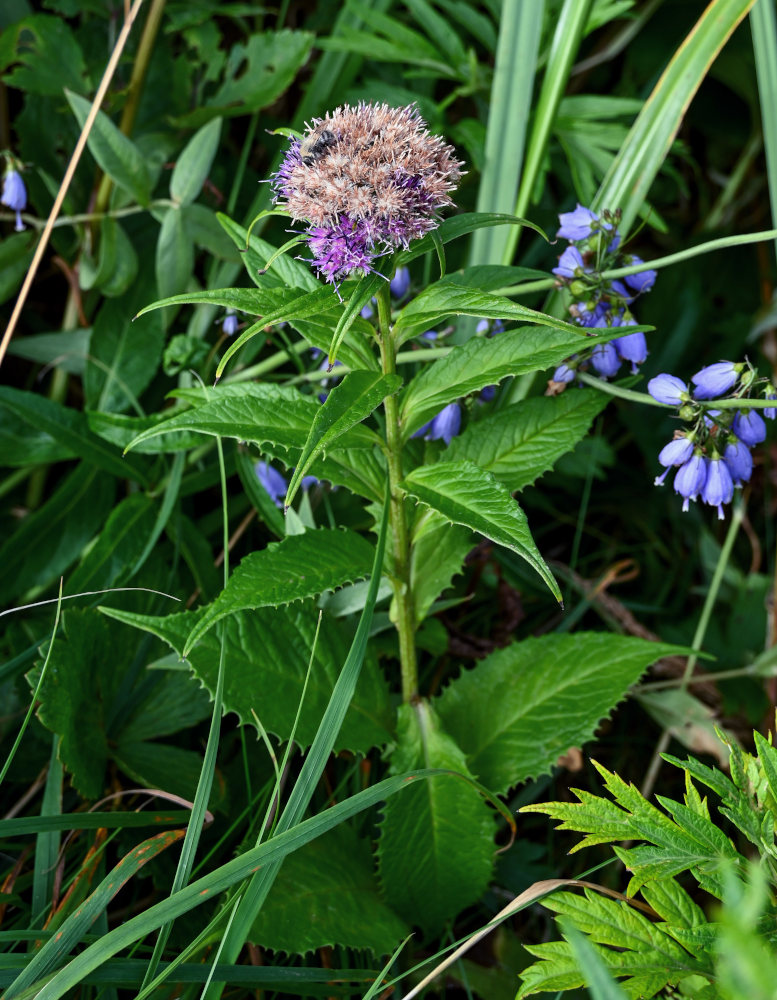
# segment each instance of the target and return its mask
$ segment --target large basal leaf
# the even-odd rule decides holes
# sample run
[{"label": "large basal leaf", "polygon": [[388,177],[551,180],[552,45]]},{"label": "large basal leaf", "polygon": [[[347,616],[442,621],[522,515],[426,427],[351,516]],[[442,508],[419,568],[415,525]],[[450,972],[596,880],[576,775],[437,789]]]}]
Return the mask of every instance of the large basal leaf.
[{"label": "large basal leaf", "polygon": [[215,118],[194,133],[178,156],[170,180],[170,195],[173,200],[181,204],[189,204],[198,196],[209,173],[218,148],[222,123],[219,118]]},{"label": "large basal leaf", "polygon": [[394,326],[398,345],[403,343],[420,332],[438,324],[443,318],[456,315],[477,316],[516,322],[530,322],[556,330],[564,329],[570,334],[580,337],[580,330],[558,319],[517,303],[506,297],[470,287],[466,281],[462,282],[455,274],[443,278],[420,293],[400,313]]},{"label": "large basal leaf", "polygon": [[67,579],[65,593],[72,594],[117,586],[124,582],[142,552],[153,529],[156,516],[156,505],[145,493],[136,493],[127,497],[114,507],[96,541],[79,565]]},{"label": "large basal leaf", "polygon": [[[127,136],[123,134],[105,113],[99,111],[88,136],[87,143],[90,151],[98,164],[109,177],[142,205],[147,205],[150,197],[151,182],[145,160],[139,149]],[[66,89],[65,94],[80,127],[83,128],[91,108],[92,102]]]},{"label": "large basal leaf", "polygon": [[[287,448],[303,449],[307,441],[311,426],[321,408],[319,401],[313,397],[304,395],[296,389],[268,384],[238,384],[216,387],[207,391],[207,401],[171,417],[166,421],[144,431],[131,442],[128,448],[162,434],[177,431],[195,431],[204,434],[255,442],[260,445],[267,442]],[[376,435],[365,427],[353,427],[340,438],[340,445],[345,448],[372,447],[377,441]]]},{"label": "large basal leaf", "polygon": [[79,463],[41,507],[26,516],[14,532],[10,533],[0,547],[0,603],[7,604],[32,587],[44,587],[55,581],[80,555],[86,545],[100,530],[114,500],[115,482],[84,463]]},{"label": "large basal leaf", "polygon": [[[461,778],[446,775],[409,789],[398,799],[386,803],[378,848],[381,884],[388,903],[411,925],[419,925],[428,935],[437,932],[464,907],[476,901],[487,887],[493,867],[494,816],[476,789]],[[444,729],[429,703],[420,700],[412,705],[403,705],[399,712],[399,737],[391,762],[392,771],[398,773],[417,766],[448,768],[469,777],[465,754]]]},{"label": "large basal leaf", "polygon": [[321,529],[288,537],[246,557],[235,570],[221,594],[205,611],[190,633],[183,652],[186,657],[195,644],[218,621],[233,612],[264,607],[275,607],[313,596],[368,576],[372,565],[373,547],[354,531]]},{"label": "large basal leaf", "polygon": [[380,897],[368,842],[357,837],[350,826],[344,824],[302,848],[288,858],[278,875],[272,892],[253,923],[250,940],[261,947],[300,954],[329,945],[370,950],[377,955],[390,954],[409,933],[409,927]]},{"label": "large basal leaf", "polygon": [[472,338],[465,344],[453,348],[449,354],[425,368],[410,382],[402,397],[401,411],[403,434],[407,438],[449,403],[469,393],[498,382],[507,377],[543,370],[560,363],[576,351],[613,338],[617,333],[617,329],[596,337],[582,339],[580,334],[558,329],[524,327],[507,331],[492,339]]},{"label": "large basal leaf", "polygon": [[[60,736],[59,757],[71,776],[75,787],[85,798],[97,798],[103,791],[106,765],[123,743],[138,745],[142,739],[170,734],[198,722],[208,714],[207,697],[189,678],[177,671],[144,675],[134,684],[128,683],[135,646],[116,643],[116,627],[94,610],[68,610],[64,618],[65,636],[55,638],[48,666],[39,694],[38,716],[43,725]],[[195,769],[193,783],[185,783],[180,773],[174,770],[167,774],[157,773],[160,787],[185,795],[192,794],[198,777]],[[147,757],[152,758],[159,748],[145,743]],[[167,709],[163,714],[156,706],[157,699]],[[28,676],[34,682],[35,673]]]},{"label": "large basal leaf", "polygon": [[413,596],[416,623],[422,622],[434,602],[451,583],[453,576],[460,572],[466,557],[476,541],[471,531],[461,525],[453,524],[442,515],[433,510],[425,510],[417,520],[413,528],[410,569],[411,587]]},{"label": "large basal leaf", "polygon": [[340,384],[334,387],[329,393],[324,404],[317,411],[293,476],[289,485],[285,503],[289,506],[303,477],[307,473],[316,457],[342,439],[346,432],[368,417],[387,395],[391,395],[398,391],[402,383],[401,377],[366,371],[355,371],[346,375]]},{"label": "large basal leaf", "polygon": [[411,495],[439,513],[453,524],[463,525],[512,550],[528,562],[543,579],[557,600],[561,601],[560,590],[533,541],[525,514],[513,498],[507,488],[491,474],[468,460],[456,462],[439,462],[433,465],[418,467],[407,475],[401,486]]},{"label": "large basal leaf", "polygon": [[144,464],[136,458],[123,459],[117,451],[89,429],[87,418],[83,413],[63,406],[41,395],[27,392],[7,386],[0,386],[0,408],[6,408],[23,420],[39,430],[44,431],[75,455],[82,458],[88,463],[121,479],[129,477],[144,485],[148,482]]},{"label": "large basal leaf", "polygon": [[573,449],[586,433],[596,415],[606,406],[608,399],[602,392],[572,390],[558,396],[534,397],[500,410],[479,421],[473,421],[460,436],[453,439],[446,452],[446,458],[453,460],[469,459],[491,472],[513,492],[523,489],[549,470],[560,457]]},{"label": "large basal leaf", "polygon": [[[224,622],[225,672],[223,701],[225,710],[235,712],[243,724],[255,725],[253,709],[266,730],[284,740],[290,737],[300,700],[303,705],[294,739],[304,748],[311,743],[348,650],[350,638],[340,624],[328,616],[322,618],[311,674],[303,701],[303,688],[316,632],[317,611],[308,604],[300,606],[258,609],[252,612],[237,612]],[[393,715],[387,685],[374,656],[368,653],[335,747],[338,752],[345,749],[362,753],[389,741],[393,730]],[[102,607],[104,614],[157,636],[181,656],[187,638],[203,612],[186,612],[163,617],[136,614]],[[212,696],[216,686],[221,644],[219,634],[210,631],[190,655],[190,668]]]},{"label": "large basal leaf", "polygon": [[516,784],[549,771],[561,755],[591,738],[599,725],[653,661],[683,652],[682,647],[602,633],[578,633],[571,635],[559,634],[527,639],[492,654],[473,668],[465,671],[445,689],[435,703],[444,725],[466,753],[469,767],[478,780],[497,793],[503,793]]}]

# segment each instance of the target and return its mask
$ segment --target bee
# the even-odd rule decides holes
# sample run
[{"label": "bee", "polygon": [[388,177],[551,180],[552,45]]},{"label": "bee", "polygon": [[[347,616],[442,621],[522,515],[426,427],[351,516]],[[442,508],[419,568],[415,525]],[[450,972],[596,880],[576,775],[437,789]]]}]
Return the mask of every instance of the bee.
[{"label": "bee", "polygon": [[298,149],[301,161],[306,166],[310,167],[325,154],[328,149],[335,144],[337,140],[335,134],[328,129],[315,129],[300,140]]}]

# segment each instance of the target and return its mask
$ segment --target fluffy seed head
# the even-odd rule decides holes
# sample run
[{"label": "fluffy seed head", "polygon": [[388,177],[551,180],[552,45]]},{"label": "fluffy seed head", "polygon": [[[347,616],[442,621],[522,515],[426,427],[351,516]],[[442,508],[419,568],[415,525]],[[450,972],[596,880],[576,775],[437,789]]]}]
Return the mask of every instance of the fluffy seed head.
[{"label": "fluffy seed head", "polygon": [[384,104],[361,103],[355,107],[345,105],[314,121],[300,140],[294,140],[272,181],[275,199],[289,212],[293,220],[307,225],[314,266],[326,280],[336,282],[352,273],[368,274],[375,258],[419,238],[439,225],[438,211],[452,203],[450,195],[461,177],[461,163],[456,160],[454,150],[439,137],[431,135],[414,105],[396,109]]}]

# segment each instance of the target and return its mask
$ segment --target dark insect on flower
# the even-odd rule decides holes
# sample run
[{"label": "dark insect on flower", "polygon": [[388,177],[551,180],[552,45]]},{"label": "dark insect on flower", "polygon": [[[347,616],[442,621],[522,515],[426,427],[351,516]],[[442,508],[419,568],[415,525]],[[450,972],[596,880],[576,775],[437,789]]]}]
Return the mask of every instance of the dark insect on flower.
[{"label": "dark insect on flower", "polygon": [[294,140],[272,181],[275,201],[281,203],[295,222],[305,224],[313,265],[323,278],[335,284],[352,274],[365,275],[375,270],[374,261],[438,227],[440,209],[452,203],[450,195],[461,177],[461,163],[455,159],[454,150],[439,137],[430,134],[416,107],[392,108],[385,104],[362,103],[355,107],[345,105],[314,121],[302,139]]}]

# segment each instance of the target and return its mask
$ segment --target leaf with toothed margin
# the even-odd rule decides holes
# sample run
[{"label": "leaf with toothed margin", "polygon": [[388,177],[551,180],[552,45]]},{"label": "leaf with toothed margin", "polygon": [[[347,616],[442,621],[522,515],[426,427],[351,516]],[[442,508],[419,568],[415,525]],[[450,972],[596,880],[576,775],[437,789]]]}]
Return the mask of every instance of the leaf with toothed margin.
[{"label": "leaf with toothed margin", "polygon": [[194,646],[218,621],[236,611],[285,605],[364,578],[370,574],[374,553],[373,546],[361,536],[350,530],[319,529],[287,537],[261,551],[249,554],[235,570],[224,589],[193,627],[181,655],[187,657]]},{"label": "leaf with toothed margin", "polygon": [[451,523],[463,525],[512,550],[528,562],[542,578],[560,604],[561,593],[555,580],[536,547],[530,532],[526,516],[506,487],[491,474],[469,460],[456,462],[439,462],[433,465],[418,467],[409,474],[400,485],[406,492],[439,513]]},{"label": "leaf with toothed margin", "polygon": [[494,653],[453,680],[434,703],[444,726],[465,752],[469,768],[479,781],[500,795],[516,784],[549,772],[561,755],[591,738],[601,720],[608,716],[646,669],[659,658],[688,653],[684,647],[603,633],[556,634],[526,639]]},{"label": "leaf with toothed margin", "polygon": [[[294,740],[304,749],[311,745],[352,640],[349,628],[330,616],[323,616],[315,643],[318,611],[311,602],[234,613],[224,622],[225,664],[223,702],[225,712],[236,712],[242,724],[255,725],[253,710],[266,730],[284,741],[290,738],[298,709],[300,713]],[[388,687],[373,650],[368,649],[356,689],[333,749],[362,753],[393,739],[394,715]],[[103,607],[102,614],[154,635],[180,655],[193,628],[206,612],[206,608],[164,616],[144,615]],[[221,652],[221,632],[213,631],[204,636],[191,655],[189,665],[196,679],[214,696]],[[308,664],[315,644],[311,674],[305,686]]]},{"label": "leaf with toothed margin", "polygon": [[[296,389],[268,384],[236,384],[207,389],[203,402],[145,430],[131,441],[127,449],[158,435],[175,431],[193,431],[212,436],[229,437],[244,441],[251,441],[261,445],[266,442],[286,448],[302,449],[306,444],[311,426],[322,406],[316,398],[304,395]],[[371,448],[379,440],[374,432],[360,425],[347,430],[339,440],[342,448]],[[186,397],[195,401],[198,394],[191,392]]]}]

